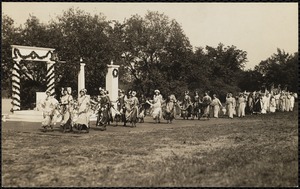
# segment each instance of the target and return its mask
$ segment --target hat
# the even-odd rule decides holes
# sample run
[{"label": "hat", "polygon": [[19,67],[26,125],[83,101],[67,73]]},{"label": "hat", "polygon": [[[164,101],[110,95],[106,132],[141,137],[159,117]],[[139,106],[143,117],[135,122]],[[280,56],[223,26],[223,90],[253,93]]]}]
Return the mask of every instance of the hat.
[{"label": "hat", "polygon": [[87,90],[85,89],[81,89],[80,92],[84,92],[86,95]]},{"label": "hat", "polygon": [[132,91],[131,94],[133,96],[135,96],[137,94],[136,91]]},{"label": "hat", "polygon": [[158,93],[159,93],[161,92],[157,89],[153,92]]}]

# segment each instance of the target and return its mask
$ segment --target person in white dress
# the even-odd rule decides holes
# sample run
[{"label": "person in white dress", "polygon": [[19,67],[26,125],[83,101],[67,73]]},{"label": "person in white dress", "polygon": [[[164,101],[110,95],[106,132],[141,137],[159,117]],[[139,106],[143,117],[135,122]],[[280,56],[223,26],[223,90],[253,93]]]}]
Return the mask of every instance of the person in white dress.
[{"label": "person in white dress", "polygon": [[91,115],[90,110],[90,96],[86,95],[87,91],[86,89],[82,89],[81,91],[80,89],[80,96],[78,98],[78,116],[75,122],[78,126],[85,127],[87,130],[89,127],[89,119]]},{"label": "person in white dress", "polygon": [[245,115],[246,100],[243,94],[244,93],[240,93],[238,99],[238,117],[244,117]]},{"label": "person in white dress", "polygon": [[276,111],[276,101],[274,96],[271,96],[270,101],[270,112],[273,113]]},{"label": "person in white dress", "polygon": [[293,111],[295,102],[295,97],[293,93],[291,93],[290,98],[290,111]]},{"label": "person in white dress", "polygon": [[53,131],[53,125],[55,125],[54,113],[56,108],[57,107],[59,102],[52,96],[51,95],[50,91],[46,91],[46,95],[47,95],[45,99],[40,103],[40,108],[41,106],[43,113],[43,117],[42,126],[43,128],[50,127]]},{"label": "person in white dress", "polygon": [[155,95],[154,95],[152,103],[149,101],[147,101],[148,105],[149,103],[153,109],[152,112],[152,116],[155,121],[155,123],[160,123],[160,121],[162,118],[162,108],[161,108],[163,100],[162,95],[161,95],[159,90],[156,89],[154,92],[155,92]]},{"label": "person in white dress", "polygon": [[213,94],[213,98],[211,103],[210,105],[212,106],[213,110],[213,116],[214,118],[218,118],[219,116],[219,111],[221,107],[222,109],[222,105],[220,101],[217,97],[216,94]]}]

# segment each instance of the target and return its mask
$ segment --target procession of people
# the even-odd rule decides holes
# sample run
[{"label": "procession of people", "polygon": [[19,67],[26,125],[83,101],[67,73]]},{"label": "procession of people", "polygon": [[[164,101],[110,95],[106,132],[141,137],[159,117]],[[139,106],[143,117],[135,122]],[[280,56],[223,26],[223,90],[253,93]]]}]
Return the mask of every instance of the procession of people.
[{"label": "procession of people", "polygon": [[43,118],[42,126],[45,130],[48,126],[52,130],[57,121],[57,118],[61,117],[60,125],[64,132],[77,130],[80,131],[85,130],[89,133],[90,125],[90,117],[94,114],[97,116],[96,125],[101,131],[106,131],[106,126],[115,122],[116,127],[120,121],[125,127],[129,123],[134,128],[138,122],[143,124],[145,115],[150,115],[156,124],[161,123],[163,119],[169,124],[180,116],[184,119],[199,119],[221,118],[219,117],[232,119],[235,117],[242,118],[247,115],[258,114],[263,114],[279,112],[286,112],[293,111],[295,102],[298,97],[296,93],[283,90],[277,91],[269,90],[248,92],[241,92],[237,94],[228,93],[223,104],[214,92],[211,97],[209,91],[204,92],[202,97],[197,90],[194,94],[192,98],[188,90],[184,92],[182,101],[179,101],[174,94],[170,94],[164,99],[162,95],[158,89],[154,90],[153,98],[146,98],[144,94],[138,95],[136,91],[130,91],[126,94],[124,90],[119,89],[118,94],[118,98],[116,102],[116,108],[110,99],[108,91],[100,87],[98,96],[94,99],[89,96],[86,89],[81,89],[77,100],[73,99],[71,87],[67,87],[62,90],[60,101],[51,96],[49,91],[46,91],[46,98],[40,104],[43,110]]}]

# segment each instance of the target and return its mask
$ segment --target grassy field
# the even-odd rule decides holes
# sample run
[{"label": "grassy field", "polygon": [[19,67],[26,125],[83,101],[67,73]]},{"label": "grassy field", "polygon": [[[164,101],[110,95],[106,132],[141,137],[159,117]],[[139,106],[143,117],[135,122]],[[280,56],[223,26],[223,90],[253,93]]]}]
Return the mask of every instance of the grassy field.
[{"label": "grassy field", "polygon": [[278,113],[271,115],[255,115],[240,119],[236,118],[232,120],[219,118],[218,120],[200,121],[196,120],[192,121],[175,120],[172,125],[162,124],[152,124],[153,120],[148,118],[148,123],[138,124],[136,128],[115,127],[113,132],[109,132],[113,127],[104,132],[92,131],[88,134],[73,135],[75,134],[56,135],[37,132],[25,132],[6,129],[5,122],[2,128],[2,186],[51,186],[55,187],[62,186],[143,186],[147,187],[154,186],[250,186],[254,187],[298,186],[298,111],[286,113]]}]

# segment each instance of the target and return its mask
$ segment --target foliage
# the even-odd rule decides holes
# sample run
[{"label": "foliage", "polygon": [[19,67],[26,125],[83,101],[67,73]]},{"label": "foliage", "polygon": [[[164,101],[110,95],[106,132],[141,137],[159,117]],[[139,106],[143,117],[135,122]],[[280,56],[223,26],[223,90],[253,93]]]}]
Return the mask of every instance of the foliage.
[{"label": "foliage", "polygon": [[125,21],[124,57],[124,62],[123,67],[130,71],[132,78],[128,82],[133,82],[132,88],[148,96],[151,95],[156,88],[161,90],[162,94],[166,95],[170,93],[176,93],[178,84],[183,87],[187,86],[185,80],[188,62],[188,57],[191,53],[191,46],[180,25],[175,20],[171,20],[165,15],[149,11],[143,18],[138,15],[135,15]]},{"label": "foliage", "polygon": [[298,53],[293,53],[295,54],[291,55],[280,49],[277,49],[277,53],[275,53],[269,58],[260,62],[260,64],[256,66],[254,70],[262,74],[262,79],[263,83],[267,86],[275,85],[275,86],[279,85],[279,84],[285,88],[290,91],[296,92],[297,91],[298,69]]},{"label": "foliage", "polygon": [[[97,95],[99,87],[105,87],[105,78],[107,71],[107,65],[112,59],[116,65],[120,65],[119,74],[120,88],[127,90],[134,90],[151,98],[155,89],[159,89],[164,97],[172,93],[180,99],[186,90],[193,91],[198,90],[201,96],[205,91],[210,91],[210,96],[214,93],[223,99],[228,92],[236,93],[245,90],[249,91],[258,90],[263,86],[278,85],[287,86],[290,91],[297,91],[297,68],[298,53],[290,55],[279,49],[276,54],[263,61],[253,70],[243,70],[247,60],[247,52],[239,49],[233,45],[227,46],[220,43],[217,47],[206,46],[205,48],[196,47],[194,51],[180,24],[176,21],[161,13],[149,11],[144,17],[135,14],[122,22],[107,20],[103,13],[92,15],[79,9],[71,8],[46,24],[40,23],[39,19],[34,16],[30,16],[23,26],[15,27],[13,19],[5,15],[2,18],[2,89],[11,92],[11,70],[12,66],[11,49],[12,44],[33,46],[55,48],[60,61],[55,65],[56,89],[58,97],[61,87],[71,86],[75,95],[77,88],[77,76],[81,57],[86,64],[85,69],[86,87],[90,95]],[[39,83],[39,91],[43,90],[45,71],[38,70],[45,64],[38,65],[34,62],[21,62],[21,77],[26,80]]]}]

